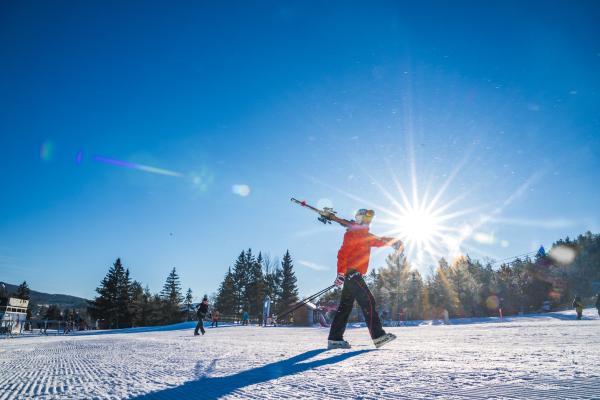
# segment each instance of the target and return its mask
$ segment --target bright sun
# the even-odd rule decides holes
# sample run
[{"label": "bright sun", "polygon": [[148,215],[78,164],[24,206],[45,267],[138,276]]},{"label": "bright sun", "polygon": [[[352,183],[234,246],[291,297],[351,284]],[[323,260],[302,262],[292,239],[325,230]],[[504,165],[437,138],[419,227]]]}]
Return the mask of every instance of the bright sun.
[{"label": "bright sun", "polygon": [[398,230],[399,235],[403,237],[405,241],[426,242],[432,241],[437,234],[439,234],[440,224],[433,214],[429,213],[425,210],[409,210],[406,214],[399,216],[397,223]]}]

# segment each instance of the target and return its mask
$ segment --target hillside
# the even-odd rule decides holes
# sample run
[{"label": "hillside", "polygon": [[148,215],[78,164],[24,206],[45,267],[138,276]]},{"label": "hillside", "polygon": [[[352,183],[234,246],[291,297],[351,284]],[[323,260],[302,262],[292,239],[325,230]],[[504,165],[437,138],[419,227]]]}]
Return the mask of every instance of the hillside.
[{"label": "hillside", "polygon": [[[62,294],[52,294],[31,290],[30,295],[30,304],[35,305],[56,305],[62,309],[68,308],[83,309],[87,307],[87,301],[86,299],[74,296]],[[12,294],[16,292],[18,285],[16,285],[5,283],[8,293]]]}]

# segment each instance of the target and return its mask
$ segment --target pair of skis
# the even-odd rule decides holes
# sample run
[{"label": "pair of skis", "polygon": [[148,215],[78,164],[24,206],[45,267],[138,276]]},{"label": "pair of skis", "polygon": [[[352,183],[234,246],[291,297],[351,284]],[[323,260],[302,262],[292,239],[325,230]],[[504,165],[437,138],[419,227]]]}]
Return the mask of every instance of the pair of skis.
[{"label": "pair of skis", "polygon": [[[309,204],[303,200],[301,201],[294,198],[290,198],[292,202],[306,208],[319,214],[318,221],[319,221],[325,224],[330,224],[333,222],[335,222],[346,228],[351,228],[358,225],[355,221],[349,220],[344,219],[337,216],[337,212],[333,210],[333,208],[324,207],[322,210],[313,206]],[[401,241],[396,239],[392,239],[391,243],[397,253],[402,250],[402,245]],[[369,233],[369,236],[373,238],[378,240],[382,240],[383,238],[373,234]]]}]

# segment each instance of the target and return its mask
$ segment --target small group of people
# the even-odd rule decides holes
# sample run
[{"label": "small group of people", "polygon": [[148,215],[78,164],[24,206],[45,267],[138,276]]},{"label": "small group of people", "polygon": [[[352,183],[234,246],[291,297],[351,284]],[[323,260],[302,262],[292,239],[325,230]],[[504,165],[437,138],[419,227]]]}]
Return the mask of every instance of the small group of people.
[{"label": "small group of people", "polygon": [[[577,316],[577,320],[581,320],[582,319],[583,311],[584,306],[581,297],[577,295],[574,300],[572,306],[576,311]],[[599,317],[600,315],[600,293],[596,294],[596,299],[595,306],[597,310]]]}]

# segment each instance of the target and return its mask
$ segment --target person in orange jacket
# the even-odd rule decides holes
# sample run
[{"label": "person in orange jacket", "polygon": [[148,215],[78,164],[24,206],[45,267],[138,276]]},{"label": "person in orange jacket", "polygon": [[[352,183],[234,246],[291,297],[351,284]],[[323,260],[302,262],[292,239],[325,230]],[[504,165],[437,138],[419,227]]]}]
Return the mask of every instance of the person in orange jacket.
[{"label": "person in orange jacket", "polygon": [[349,225],[344,236],[343,243],[338,253],[338,257],[336,286],[343,286],[340,302],[331,326],[328,341],[328,348],[350,348],[350,344],[342,338],[355,300],[357,301],[362,310],[371,338],[377,348],[397,337],[384,331],[377,312],[374,298],[366,284],[363,277],[367,272],[372,247],[393,246],[398,252],[402,247],[402,243],[396,239],[385,237],[377,237],[369,233],[369,226],[374,216],[374,210],[361,209],[356,213],[355,222]]}]

